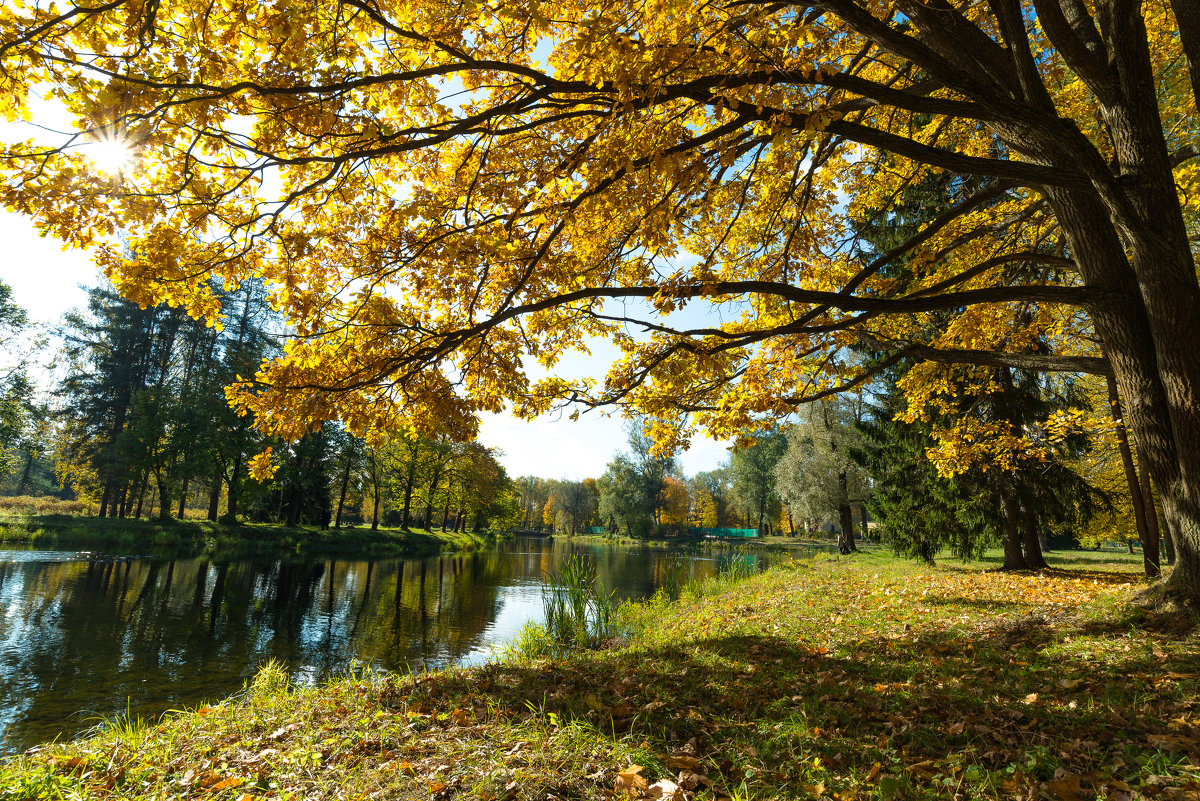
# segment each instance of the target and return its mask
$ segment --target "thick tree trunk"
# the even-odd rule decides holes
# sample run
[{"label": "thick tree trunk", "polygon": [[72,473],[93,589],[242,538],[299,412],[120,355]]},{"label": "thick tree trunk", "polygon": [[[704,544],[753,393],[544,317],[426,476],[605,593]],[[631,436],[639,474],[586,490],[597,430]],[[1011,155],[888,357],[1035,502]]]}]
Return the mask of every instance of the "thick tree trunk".
[{"label": "thick tree trunk", "polygon": [[1038,531],[1039,527],[1036,513],[1029,509],[1023,509],[1023,532],[1022,541],[1023,553],[1026,564],[1030,569],[1039,570],[1048,567],[1041,550],[1039,535]]},{"label": "thick tree trunk", "polygon": [[1022,553],[1020,527],[1020,507],[1014,496],[1010,494],[1005,494],[1002,501],[1006,524],[1003,539],[1004,559],[1003,570],[1024,570],[1029,568]]},{"label": "thick tree trunk", "polygon": [[189,490],[189,480],[186,476],[182,479],[181,492],[179,502],[177,518],[181,520],[185,518],[186,507],[188,490]]},{"label": "thick tree trunk", "polygon": [[379,524],[381,493],[377,484],[374,488],[372,520],[372,530],[378,530]]},{"label": "thick tree trunk", "polygon": [[[1150,475],[1161,494],[1164,516],[1175,537],[1177,564],[1167,581],[1167,591],[1200,599],[1200,359],[1200,287],[1158,107],[1159,85],[1153,70],[1147,33],[1138,3],[1099,2],[1096,16],[1102,18],[1104,53],[1089,55],[1089,25],[1055,24],[1044,31],[1095,93],[1095,102],[1112,144],[1112,155],[1102,153],[1075,126],[1063,124],[1053,112],[1053,101],[1036,79],[1022,73],[1021,87],[1032,114],[997,119],[988,124],[1016,151],[1029,160],[1082,174],[1087,185],[1047,184],[1040,187],[1066,237],[1086,288],[1095,293],[1088,305],[1091,320],[1112,365],[1133,438],[1146,453]],[[909,3],[928,44],[952,62],[963,59],[961,40],[946,27],[932,24],[932,7]],[[1186,55],[1197,58],[1195,0],[1181,0]],[[1006,43],[1012,55],[1032,63],[1029,48],[1020,34]],[[989,100],[996,97],[986,89],[969,89]],[[942,66],[929,60],[925,65],[940,72]]]},{"label": "thick tree trunk", "polygon": [[[1200,359],[1200,285],[1178,194],[1157,101],[1158,88],[1153,70],[1145,25],[1137,4],[1113,4],[1118,16],[1106,32],[1110,57],[1121,81],[1117,98],[1100,102],[1099,109],[1110,130],[1120,177],[1119,185],[1101,187],[1113,219],[1121,231],[1144,301],[1156,359],[1156,371],[1167,400],[1167,417],[1175,456],[1173,468],[1160,475],[1163,466],[1147,465],[1164,501],[1164,512],[1176,535],[1177,563],[1167,581],[1169,591],[1200,600]],[[1134,425],[1135,442],[1149,453],[1153,448]],[[1194,26],[1189,27],[1190,56],[1195,54]]]},{"label": "thick tree trunk", "polygon": [[1142,497],[1143,507],[1146,511],[1146,536],[1141,538],[1145,573],[1148,578],[1157,578],[1161,573],[1159,548],[1160,542],[1160,533],[1151,484],[1144,454],[1139,450],[1138,454],[1139,468],[1139,493]]},{"label": "thick tree trunk", "polygon": [[853,540],[854,540],[852,512],[850,504],[843,504],[838,507],[840,532],[838,541],[839,549],[842,553],[849,553],[855,549]]},{"label": "thick tree trunk", "polygon": [[207,518],[210,521],[216,521],[218,518],[221,488],[222,484],[220,475],[214,475],[212,479],[212,484],[210,488]]},{"label": "thick tree trunk", "polygon": [[[1176,566],[1168,579],[1169,591],[1193,597],[1200,595],[1200,508],[1196,503],[1200,490],[1200,465],[1192,464],[1200,459],[1200,432],[1189,431],[1200,422],[1200,398],[1186,411],[1187,403],[1169,397],[1161,375],[1170,375],[1177,358],[1159,361],[1163,344],[1155,341],[1159,331],[1151,329],[1150,316],[1160,317],[1168,327],[1178,310],[1154,303],[1153,314],[1148,314],[1139,286],[1130,273],[1121,242],[1111,224],[1107,208],[1090,192],[1070,192],[1047,188],[1047,195],[1070,243],[1086,284],[1102,289],[1105,294],[1091,308],[1091,318],[1113,368],[1129,428],[1144,453],[1151,478],[1160,491],[1164,517],[1175,539]],[[1200,323],[1192,325],[1190,310],[1177,320],[1180,327],[1192,332],[1197,340],[1182,348],[1184,353],[1200,352]],[[1193,423],[1175,426],[1175,417],[1194,416]],[[1179,339],[1173,334],[1167,341]]]}]

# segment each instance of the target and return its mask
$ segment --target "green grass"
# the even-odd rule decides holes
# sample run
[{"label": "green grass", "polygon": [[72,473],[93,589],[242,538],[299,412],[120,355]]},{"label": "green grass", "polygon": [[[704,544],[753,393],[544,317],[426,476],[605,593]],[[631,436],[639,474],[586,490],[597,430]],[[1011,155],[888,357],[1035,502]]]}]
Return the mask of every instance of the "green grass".
[{"label": "green grass", "polygon": [[117,727],[79,743],[49,746],[0,766],[0,799],[53,798],[346,798],[609,799],[623,797],[614,789],[670,779],[690,798],[777,799],[1157,799],[1191,801],[1200,789],[1200,643],[1195,615],[1144,605],[1138,559],[1118,554],[1057,554],[1060,566],[1040,574],[1007,574],[955,563],[929,568],[870,551],[856,556],[786,562],[762,574],[686,584],[677,603],[661,594],[649,603],[623,607],[618,614],[626,639],[604,650],[576,650],[541,659],[517,651],[498,664],[426,674],[345,679],[314,690],[291,688],[279,666],[269,667],[241,697],[211,708],[170,716],[154,727]]},{"label": "green grass", "polygon": [[376,531],[361,527],[323,530],[315,526],[288,527],[279,525],[239,523],[235,525],[193,520],[158,520],[103,518],[66,515],[0,516],[0,542],[24,543],[43,548],[81,547],[170,550],[188,553],[219,553],[225,555],[275,553],[334,553],[380,557],[451,550],[473,549],[491,541],[491,534],[409,529],[380,529]]}]

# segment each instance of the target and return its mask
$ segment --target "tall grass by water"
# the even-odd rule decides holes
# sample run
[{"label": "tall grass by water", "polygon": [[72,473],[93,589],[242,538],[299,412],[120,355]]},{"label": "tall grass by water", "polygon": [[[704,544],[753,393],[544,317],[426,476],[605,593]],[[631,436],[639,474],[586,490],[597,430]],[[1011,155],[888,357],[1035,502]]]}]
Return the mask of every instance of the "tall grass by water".
[{"label": "tall grass by water", "polygon": [[[595,649],[616,638],[625,630],[628,604],[617,604],[614,591],[608,589],[599,577],[594,563],[579,554],[573,554],[564,559],[556,572],[547,573],[547,585],[543,592],[544,624],[528,623],[501,651],[502,657],[517,660],[560,656],[574,650]],[[745,554],[735,555],[726,562],[717,575],[707,579],[697,579],[695,561],[684,555],[673,554],[659,564],[656,578],[658,590],[654,598],[641,602],[638,606],[659,606],[682,600],[693,601],[722,590],[760,572],[759,561]]]},{"label": "tall grass by water", "polygon": [[556,645],[581,648],[598,645],[611,636],[614,605],[614,591],[608,589],[598,576],[595,564],[578,554],[571,554],[562,564],[558,572],[548,575],[548,584],[543,596],[546,633]]}]

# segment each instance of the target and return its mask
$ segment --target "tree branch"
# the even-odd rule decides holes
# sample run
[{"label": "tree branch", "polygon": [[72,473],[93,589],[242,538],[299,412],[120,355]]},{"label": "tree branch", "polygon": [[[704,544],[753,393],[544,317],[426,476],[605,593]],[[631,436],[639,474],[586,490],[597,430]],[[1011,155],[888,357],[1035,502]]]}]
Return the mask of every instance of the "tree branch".
[{"label": "tree branch", "polygon": [[1105,359],[1097,357],[1075,356],[1058,356],[1038,354],[1023,354],[964,349],[941,349],[922,345],[912,344],[904,347],[903,352],[919,359],[948,364],[968,364],[984,366],[1005,367],[1042,372],[1067,372],[1109,376],[1114,375],[1112,365]]}]

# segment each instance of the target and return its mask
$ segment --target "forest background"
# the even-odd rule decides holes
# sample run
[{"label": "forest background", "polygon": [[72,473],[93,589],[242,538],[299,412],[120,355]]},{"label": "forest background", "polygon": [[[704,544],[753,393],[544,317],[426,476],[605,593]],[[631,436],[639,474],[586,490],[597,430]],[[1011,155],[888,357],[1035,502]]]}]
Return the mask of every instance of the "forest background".
[{"label": "forest background", "polygon": [[[937,445],[929,429],[896,421],[895,385],[874,381],[873,390],[821,401],[769,431],[748,432],[721,466],[686,476],[676,455],[658,453],[642,419],[626,424],[627,444],[597,477],[575,480],[507,475],[496,451],[473,441],[399,432],[369,442],[329,423],[292,444],[256,431],[251,417],[231,410],[224,388],[279,352],[280,316],[269,307],[261,284],[247,283],[221,294],[225,326],[219,330],[165,305],[141,308],[106,287],[88,290],[88,307],[67,313],[56,326],[34,326],[0,283],[5,328],[4,455],[1,507],[9,514],[62,513],[166,519],[170,517],[296,525],[473,530],[489,529],[667,538],[723,529],[750,529],[761,535],[836,537],[844,548],[854,548],[853,535],[881,539],[902,553],[930,559],[947,544],[966,557],[1002,542],[1007,522],[1000,494],[987,495],[985,474],[940,477],[927,453]],[[1130,486],[1124,481],[1120,421],[1109,413],[1090,421],[1098,436],[1072,441],[1073,449],[1027,473],[1028,528],[1040,547],[1118,542],[1132,547],[1139,537]],[[266,447],[275,450],[281,467],[265,482],[251,477],[248,462]],[[1075,403],[1091,403],[1108,413],[1100,382],[1071,384]],[[1050,394],[1056,385],[1026,376],[1025,394]],[[52,384],[30,378],[51,363]]]}]

